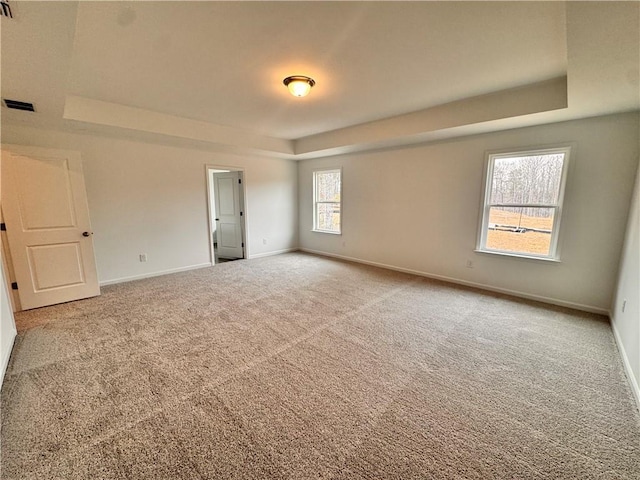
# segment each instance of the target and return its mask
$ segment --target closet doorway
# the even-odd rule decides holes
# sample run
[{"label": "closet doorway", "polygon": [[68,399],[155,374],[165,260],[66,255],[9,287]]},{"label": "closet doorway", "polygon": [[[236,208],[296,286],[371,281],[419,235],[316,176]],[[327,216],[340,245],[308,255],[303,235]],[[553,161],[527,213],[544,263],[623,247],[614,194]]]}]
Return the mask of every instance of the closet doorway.
[{"label": "closet doorway", "polygon": [[245,197],[243,171],[229,167],[215,166],[207,166],[206,170],[209,213],[209,237],[212,264],[216,264],[246,258]]}]

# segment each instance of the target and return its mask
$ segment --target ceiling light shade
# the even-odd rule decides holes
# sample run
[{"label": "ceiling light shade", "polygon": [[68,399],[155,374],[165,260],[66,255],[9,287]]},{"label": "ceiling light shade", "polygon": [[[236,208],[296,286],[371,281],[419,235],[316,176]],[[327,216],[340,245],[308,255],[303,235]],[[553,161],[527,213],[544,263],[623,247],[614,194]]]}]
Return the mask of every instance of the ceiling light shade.
[{"label": "ceiling light shade", "polygon": [[290,93],[294,96],[299,97],[303,97],[307,95],[315,84],[315,82],[312,78],[305,76],[289,76],[283,80],[284,85],[288,87]]}]

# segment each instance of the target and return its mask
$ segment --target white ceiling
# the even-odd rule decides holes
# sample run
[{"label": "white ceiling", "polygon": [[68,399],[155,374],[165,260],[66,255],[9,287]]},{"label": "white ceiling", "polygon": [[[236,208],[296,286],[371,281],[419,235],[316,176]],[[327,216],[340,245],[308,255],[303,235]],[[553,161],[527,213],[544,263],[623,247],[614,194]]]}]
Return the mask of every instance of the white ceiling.
[{"label": "white ceiling", "polygon": [[[640,108],[638,77],[640,51],[638,3],[605,2],[575,3],[553,2],[55,2],[11,1],[15,19],[2,18],[2,97],[36,103],[37,114],[2,110],[2,122],[34,124],[51,128],[110,132],[127,136],[161,136],[213,147],[256,150],[295,158],[382,146],[636,109]],[[311,75],[318,83],[307,98],[293,98],[282,84],[283,77],[295,74]]]}]

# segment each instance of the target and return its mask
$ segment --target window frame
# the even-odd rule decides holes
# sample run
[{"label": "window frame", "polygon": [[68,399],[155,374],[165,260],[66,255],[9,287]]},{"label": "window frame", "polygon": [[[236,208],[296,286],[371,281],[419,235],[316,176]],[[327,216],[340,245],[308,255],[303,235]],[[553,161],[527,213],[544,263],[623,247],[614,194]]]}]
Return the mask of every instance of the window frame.
[{"label": "window frame", "polygon": [[[486,152],[484,187],[476,247],[476,252],[496,255],[554,262],[560,262],[560,235],[566,186],[572,149],[573,145],[565,145],[541,148],[520,149],[496,152]],[[493,181],[493,172],[496,159],[526,157],[550,154],[564,154],[563,163],[557,201],[555,204],[511,204],[491,203],[490,200]],[[488,231],[490,211],[491,207],[540,208],[554,208],[554,214],[549,251],[547,255],[532,253],[493,249],[486,246]]]},{"label": "window frame", "polygon": [[[342,203],[343,176],[341,167],[335,167],[333,168],[326,168],[313,170],[313,196],[312,200],[313,208],[313,223],[312,232],[336,235],[342,235],[342,216],[343,212]],[[317,178],[319,174],[325,174],[327,173],[339,173],[340,177],[340,187],[339,191],[340,197],[340,202],[330,201],[317,201]],[[317,204],[335,204],[337,203],[340,207],[340,218],[338,227],[339,231],[326,230],[318,228],[318,223]]]}]

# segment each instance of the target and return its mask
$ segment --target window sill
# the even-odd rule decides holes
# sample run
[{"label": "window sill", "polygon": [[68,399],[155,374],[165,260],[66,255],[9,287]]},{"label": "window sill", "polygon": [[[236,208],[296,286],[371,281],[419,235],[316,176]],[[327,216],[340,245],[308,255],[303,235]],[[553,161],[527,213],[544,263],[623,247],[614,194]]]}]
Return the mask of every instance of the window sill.
[{"label": "window sill", "polygon": [[561,260],[556,258],[544,257],[509,252],[495,251],[489,250],[475,249],[474,252],[478,253],[501,256],[529,260],[539,261],[551,263],[561,263]]},{"label": "window sill", "polygon": [[321,233],[333,235],[341,235],[341,232],[337,232],[321,230],[313,229],[310,231],[317,233]]}]

